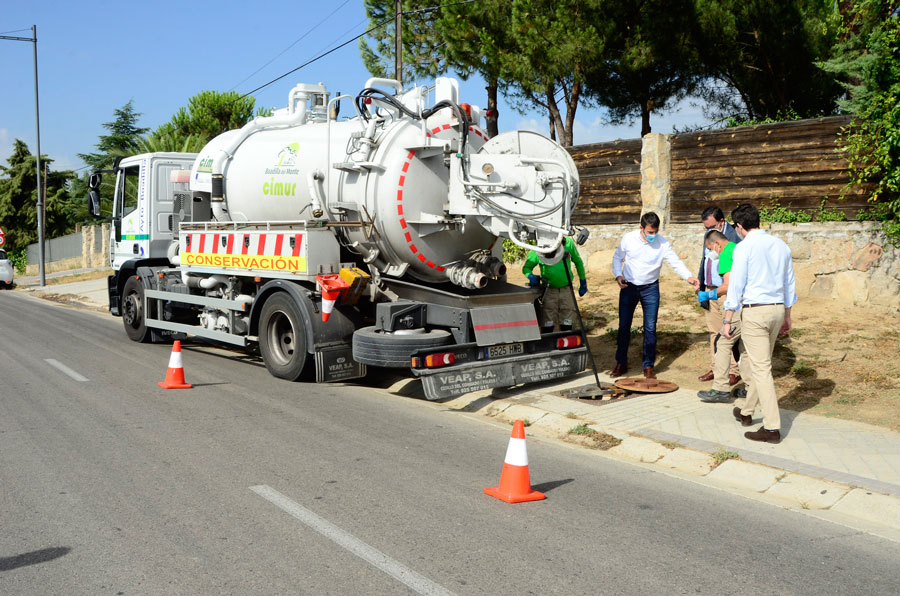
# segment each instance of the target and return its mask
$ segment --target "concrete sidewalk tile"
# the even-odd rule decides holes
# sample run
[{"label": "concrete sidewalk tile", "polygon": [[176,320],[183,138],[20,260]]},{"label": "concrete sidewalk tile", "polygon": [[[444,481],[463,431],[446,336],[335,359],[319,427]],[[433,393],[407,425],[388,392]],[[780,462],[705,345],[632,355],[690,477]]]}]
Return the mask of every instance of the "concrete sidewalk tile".
[{"label": "concrete sidewalk tile", "polygon": [[488,406],[482,410],[485,415],[490,416],[496,416],[500,414],[506,410],[514,405],[511,401],[504,399],[500,399],[495,401]]},{"label": "concrete sidewalk tile", "polygon": [[670,451],[658,443],[652,440],[640,437],[628,436],[619,445],[610,449],[609,452],[631,459],[647,463],[653,463],[664,457]]},{"label": "concrete sidewalk tile", "polygon": [[657,464],[663,467],[691,474],[702,476],[708,475],[714,465],[714,460],[709,454],[689,449],[680,448],[676,448],[669,451]]},{"label": "concrete sidewalk tile", "polygon": [[529,423],[535,423],[549,413],[545,410],[530,406],[517,404],[512,404],[502,410],[502,411],[491,414],[512,421],[520,419],[529,421]]},{"label": "concrete sidewalk tile", "polygon": [[799,503],[806,508],[813,509],[827,509],[831,507],[840,499],[850,491],[849,487],[843,485],[825,481],[798,474],[789,474],[770,488],[766,493]]},{"label": "concrete sidewalk tile", "polygon": [[852,490],[830,509],[835,511],[891,527],[900,530],[900,499],[857,488]]},{"label": "concrete sidewalk tile", "polygon": [[540,429],[550,434],[566,435],[570,429],[584,423],[580,420],[569,418],[566,416],[550,412],[531,424],[533,426]]},{"label": "concrete sidewalk tile", "polygon": [[707,477],[716,479],[722,482],[735,486],[752,490],[756,492],[764,492],[777,482],[779,478],[785,474],[783,471],[752,463],[732,459],[724,462],[712,471]]}]

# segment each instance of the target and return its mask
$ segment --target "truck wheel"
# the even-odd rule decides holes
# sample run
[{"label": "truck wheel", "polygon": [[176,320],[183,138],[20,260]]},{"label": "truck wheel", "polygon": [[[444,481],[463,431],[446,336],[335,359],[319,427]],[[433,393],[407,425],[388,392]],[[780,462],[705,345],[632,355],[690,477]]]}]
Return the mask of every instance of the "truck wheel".
[{"label": "truck wheel", "polygon": [[421,333],[401,334],[384,333],[373,326],[355,330],[353,337],[353,356],[358,362],[373,366],[397,368],[409,368],[411,363],[411,356],[414,351],[446,345],[451,342],[451,333],[445,330],[433,330]]},{"label": "truck wheel", "polygon": [[123,289],[121,301],[122,317],[126,333],[132,341],[146,343],[150,341],[150,329],[145,325],[144,306],[144,288],[142,282],[132,275],[126,282]]},{"label": "truck wheel", "polygon": [[259,348],[266,367],[273,376],[291,381],[297,381],[303,373],[308,357],[302,313],[296,303],[286,292],[278,292],[270,297],[263,306],[260,317]]}]

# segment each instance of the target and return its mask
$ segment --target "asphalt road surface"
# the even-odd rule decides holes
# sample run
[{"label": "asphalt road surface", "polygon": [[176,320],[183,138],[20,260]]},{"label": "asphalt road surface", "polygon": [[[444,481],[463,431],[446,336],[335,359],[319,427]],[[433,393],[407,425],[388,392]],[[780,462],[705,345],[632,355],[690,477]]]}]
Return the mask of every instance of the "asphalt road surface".
[{"label": "asphalt road surface", "polygon": [[190,390],[160,390],[171,347],[131,343],[116,318],[50,304],[15,291],[0,293],[0,594],[749,594],[897,594],[900,590],[900,544],[549,441],[528,440],[531,481],[549,497],[542,502],[508,505],[481,493],[498,482],[510,428],[361,385],[292,384],[274,379],[257,360],[200,344],[185,344],[183,357]]}]

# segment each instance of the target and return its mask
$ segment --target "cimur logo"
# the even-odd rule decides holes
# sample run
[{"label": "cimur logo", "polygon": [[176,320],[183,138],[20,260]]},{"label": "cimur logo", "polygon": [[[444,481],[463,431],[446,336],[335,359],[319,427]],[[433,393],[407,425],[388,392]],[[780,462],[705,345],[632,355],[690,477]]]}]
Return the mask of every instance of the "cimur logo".
[{"label": "cimur logo", "polygon": [[211,167],[213,162],[213,158],[208,158],[200,161],[198,165],[198,170],[197,168],[198,173],[212,173]]}]

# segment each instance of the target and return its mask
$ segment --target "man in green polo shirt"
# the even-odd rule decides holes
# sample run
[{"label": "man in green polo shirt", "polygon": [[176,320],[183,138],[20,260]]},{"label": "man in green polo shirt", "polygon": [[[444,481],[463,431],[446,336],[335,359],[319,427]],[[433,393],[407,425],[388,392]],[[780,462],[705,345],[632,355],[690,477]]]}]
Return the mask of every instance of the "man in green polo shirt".
[{"label": "man in green polo shirt", "polygon": [[[583,263],[575,244],[571,237],[565,237],[564,242],[565,256],[558,262],[552,265],[546,265],[535,251],[530,251],[523,267],[523,273],[528,277],[530,286],[535,287],[539,285],[541,278],[547,281],[548,287],[544,296],[542,312],[542,333],[552,332],[558,322],[560,331],[567,331],[572,329],[574,324],[576,306],[569,287],[572,279],[571,269],[566,270],[569,262],[574,263],[580,280],[579,291],[579,296],[584,296],[587,292],[587,283]],[[540,264],[540,276],[534,274],[533,269]]]},{"label": "man in green polo shirt", "polygon": [[[733,351],[740,338],[740,324],[737,320],[732,323],[733,335],[727,338],[721,335],[717,335],[713,386],[711,390],[701,391],[697,394],[703,402],[730,402],[732,398],[730,391],[729,373]],[[723,279],[723,283],[717,288],[709,292],[699,292],[698,300],[714,300],[724,297],[728,290],[730,274],[733,262],[733,254],[736,243],[730,241],[720,232],[713,230],[707,233],[705,244],[708,249],[718,254],[718,273]]]}]

